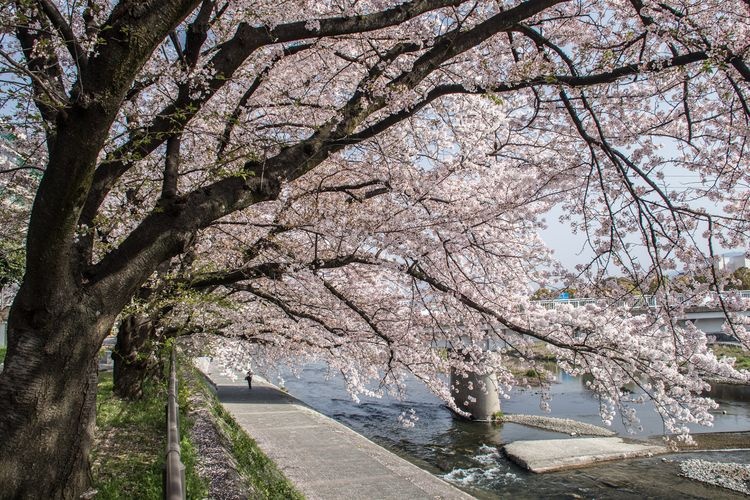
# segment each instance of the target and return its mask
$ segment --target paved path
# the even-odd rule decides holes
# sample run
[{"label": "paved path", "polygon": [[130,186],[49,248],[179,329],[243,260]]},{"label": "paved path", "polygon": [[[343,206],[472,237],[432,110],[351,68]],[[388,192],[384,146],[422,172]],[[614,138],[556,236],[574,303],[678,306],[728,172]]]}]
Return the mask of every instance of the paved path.
[{"label": "paved path", "polygon": [[226,377],[213,373],[209,377],[216,384],[218,396],[223,405],[301,492],[309,499],[368,499],[471,499],[471,496],[377,445],[343,425],[317,412],[265,381],[254,379],[252,391],[243,380],[232,381]]},{"label": "paved path", "polygon": [[505,453],[515,462],[533,472],[547,472],[584,466],[599,462],[628,458],[647,456],[668,452],[665,447],[646,443],[629,443],[618,437],[588,438],[524,441],[516,441],[505,446]]}]

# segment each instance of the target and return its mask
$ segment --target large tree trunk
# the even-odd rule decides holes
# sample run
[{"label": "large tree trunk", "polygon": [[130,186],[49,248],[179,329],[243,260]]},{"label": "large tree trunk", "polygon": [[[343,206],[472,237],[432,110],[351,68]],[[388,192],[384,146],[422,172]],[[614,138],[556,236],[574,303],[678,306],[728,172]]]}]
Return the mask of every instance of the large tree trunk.
[{"label": "large tree trunk", "polygon": [[143,396],[144,387],[149,381],[158,379],[160,375],[160,364],[155,348],[156,328],[155,321],[150,317],[134,315],[128,315],[120,323],[115,347],[112,356],[114,362],[113,379],[113,392],[118,396],[125,399],[136,400]]},{"label": "large tree trunk", "polygon": [[[163,0],[159,2],[117,2],[100,35],[102,43],[84,59],[77,61],[78,78],[68,96],[61,88],[60,103],[49,104],[46,83],[54,86],[62,71],[55,67],[35,71],[35,41],[48,39],[34,34],[47,24],[50,9],[26,7],[26,2],[14,2],[19,14],[18,37],[28,41],[24,51],[34,74],[34,97],[47,125],[48,162],[34,200],[27,233],[26,274],[10,312],[5,370],[0,375],[0,498],[77,498],[87,487],[89,475],[88,457],[95,406],[96,379],[94,370],[99,348],[119,312],[161,261],[179,253],[198,226],[191,224],[167,238],[164,227],[174,227],[175,217],[165,213],[145,219],[167,225],[143,224],[116,249],[94,264],[91,259],[92,241],[84,229],[92,227],[97,208],[119,175],[97,164],[115,117],[138,72],[161,42],[198,6],[200,0]],[[104,172],[104,180],[95,191],[91,190],[95,172]],[[81,219],[81,211],[89,199],[92,211]]]},{"label": "large tree trunk", "polygon": [[9,315],[8,348],[4,371],[0,375],[0,498],[56,499],[61,498],[76,498],[88,488],[90,480],[89,453],[95,421],[97,378],[97,355],[102,339],[111,326],[113,316],[97,310],[88,298],[69,293],[66,307],[53,307],[66,302],[55,301],[34,309],[34,301],[22,289]]}]

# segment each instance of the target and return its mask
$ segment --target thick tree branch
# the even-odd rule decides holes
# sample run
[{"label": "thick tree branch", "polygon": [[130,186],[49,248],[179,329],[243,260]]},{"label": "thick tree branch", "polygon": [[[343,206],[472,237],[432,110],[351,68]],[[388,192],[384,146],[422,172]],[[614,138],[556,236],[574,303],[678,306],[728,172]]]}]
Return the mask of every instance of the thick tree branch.
[{"label": "thick tree branch", "polygon": [[254,204],[277,198],[281,186],[276,182],[258,177],[243,178],[239,177],[229,177],[193,192],[179,197],[165,208],[155,210],[140,223],[117,248],[108,254],[86,273],[91,284],[105,293],[131,293],[137,288],[136,284],[146,279],[158,264],[178,254],[187,247],[197,231],[207,226],[213,221],[231,213]]},{"label": "thick tree branch", "polygon": [[65,20],[55,5],[49,0],[37,0],[41,8],[49,20],[56,29],[67,48],[73,59],[79,67],[83,67],[87,65],[88,61],[88,56],[79,43],[69,24]]},{"label": "thick tree branch", "polygon": [[[51,279],[60,279],[60,283],[65,283],[78,274],[71,270],[81,265],[80,249],[73,249],[80,213],[88,193],[98,157],[123,98],[141,67],[159,43],[194,7],[198,0],[169,0],[145,10],[140,8],[128,13],[128,7],[119,4],[114,10],[111,28],[101,34],[103,42],[99,50],[79,72],[79,77],[71,102],[55,120],[55,140],[50,142],[49,161],[38,190],[46,195],[37,197],[31,215],[28,234],[26,286],[45,288],[45,282]],[[46,274],[49,269],[54,270],[54,277]]]},{"label": "thick tree branch", "polygon": [[301,44],[286,48],[284,48],[283,53],[277,56],[267,65],[258,74],[239,100],[232,113],[226,122],[225,128],[219,140],[219,145],[217,149],[217,157],[222,157],[230,141],[233,130],[239,122],[242,112],[250,99],[261,85],[263,81],[276,63],[284,57],[298,53],[313,46],[309,44]]},{"label": "thick tree branch", "polygon": [[[343,143],[367,117],[386,106],[387,102],[385,96],[367,98],[363,93],[355,93],[349,101],[338,111],[342,119],[336,123],[327,123],[322,126],[310,138],[283,150],[275,157],[266,162],[266,170],[272,175],[276,175],[287,180],[292,180],[300,177],[322,162],[327,156],[343,148]],[[443,63],[477,46],[496,34],[511,29],[518,23],[554,5],[568,0],[531,0],[520,5],[496,15],[465,32],[459,31],[460,27],[439,37],[433,47],[415,61],[411,69],[391,81],[387,86],[388,90],[401,91],[414,88]]]},{"label": "thick tree branch", "polygon": [[[200,289],[227,285],[260,278],[277,279],[283,276],[289,265],[288,263],[270,262],[245,266],[241,268],[233,270],[211,273],[195,277],[188,283],[191,288]],[[342,268],[354,264],[377,265],[378,260],[357,255],[345,255],[333,258],[314,260],[308,263],[305,267],[310,270]]]},{"label": "thick tree branch", "polygon": [[[46,18],[42,18],[36,9],[28,9],[19,5],[20,10],[25,13],[26,23],[20,24],[16,27],[16,35],[26,60],[28,69],[23,72],[31,77],[35,103],[47,125],[48,148],[51,148],[56,136],[55,123],[59,111],[67,102],[65,87],[62,79],[63,71],[55,54],[49,50],[36,51],[36,47],[53,46],[53,42],[48,31],[43,28],[48,25]],[[21,66],[3,52],[3,57],[15,68]],[[42,29],[34,28],[34,20],[41,25]]]},{"label": "thick tree branch", "polygon": [[256,50],[265,45],[282,43],[312,38],[329,37],[355,33],[364,33],[400,24],[427,12],[449,6],[462,4],[460,0],[418,0],[368,15],[319,19],[320,29],[310,29],[316,24],[304,21],[277,26],[271,30],[264,26],[253,27],[246,23],[241,23],[232,39],[220,45],[205,67],[213,69],[213,76],[200,96],[186,101],[175,102],[159,112],[151,125],[112,155],[110,159],[97,169],[81,223],[87,224],[92,220],[99,206],[115,183],[133,164],[126,158],[147,156],[165,141],[165,137],[183,128],[212,96],[229,81],[241,64]]},{"label": "thick tree branch", "polygon": [[177,185],[179,173],[180,157],[181,135],[178,134],[171,137],[167,140],[167,144],[165,158],[165,166],[163,180],[162,191],[161,200],[173,200],[177,195]]},{"label": "thick tree branch", "polygon": [[195,68],[199,59],[202,48],[208,37],[208,32],[210,25],[210,18],[215,6],[215,0],[203,0],[202,4],[196,17],[189,25],[187,29],[184,55],[188,68]]}]

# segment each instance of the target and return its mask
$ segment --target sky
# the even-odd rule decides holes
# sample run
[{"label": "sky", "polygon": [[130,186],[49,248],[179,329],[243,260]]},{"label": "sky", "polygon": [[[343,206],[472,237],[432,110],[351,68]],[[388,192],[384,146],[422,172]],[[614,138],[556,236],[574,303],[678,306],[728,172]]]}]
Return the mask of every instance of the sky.
[{"label": "sky", "polygon": [[[539,233],[541,237],[548,247],[554,250],[555,257],[564,264],[566,268],[573,269],[576,265],[590,262],[594,254],[590,247],[586,243],[586,234],[573,234],[570,224],[559,220],[564,210],[558,205],[553,208],[546,217],[547,228]],[[702,187],[700,178],[696,173],[677,167],[674,161],[665,164],[663,186],[666,191],[683,191]],[[723,213],[720,207],[708,199],[702,199],[690,203],[690,209],[702,208],[711,213]],[[664,138],[660,141],[661,148],[660,153],[666,159],[679,157],[675,144]],[[648,253],[639,245],[640,241],[635,234],[630,241],[635,244],[632,253],[641,262],[648,262],[649,258]],[[750,248],[725,248],[720,246],[714,250],[719,255],[730,253],[747,253]],[[696,239],[705,245],[700,249],[707,253],[708,247],[705,241],[701,238]],[[704,226],[699,232],[705,230]]]}]

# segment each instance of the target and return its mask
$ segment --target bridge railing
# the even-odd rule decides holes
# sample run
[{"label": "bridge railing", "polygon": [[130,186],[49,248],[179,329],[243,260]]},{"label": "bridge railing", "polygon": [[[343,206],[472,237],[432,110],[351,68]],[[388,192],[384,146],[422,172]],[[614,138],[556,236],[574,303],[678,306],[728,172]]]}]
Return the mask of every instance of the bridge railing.
[{"label": "bridge railing", "polygon": [[595,303],[599,302],[599,299],[591,298],[582,298],[578,299],[554,299],[534,301],[534,302],[543,306],[546,308],[551,309],[559,305],[571,305],[574,307],[580,307],[591,303]]},{"label": "bridge railing", "polygon": [[[557,299],[539,300],[534,302],[548,309],[553,309],[561,305],[570,305],[574,307],[579,307],[594,303],[603,303],[604,299],[590,298],[572,298],[568,299]],[[655,295],[643,295],[641,296],[633,296],[621,299],[615,302],[615,305],[627,307],[635,309],[650,308],[654,308],[658,306]],[[718,295],[727,296],[730,294],[736,294],[745,299],[750,299],[750,290],[739,290],[735,291],[718,293],[712,292],[704,298],[705,301],[710,302],[717,299]],[[678,302],[687,300],[688,296],[679,295],[675,295],[674,298]]]},{"label": "bridge railing", "polygon": [[168,500],[185,500],[186,496],[185,479],[185,467],[181,460],[178,411],[176,363],[176,356],[173,348],[171,356],[167,408],[167,446],[164,473],[164,498]]}]

